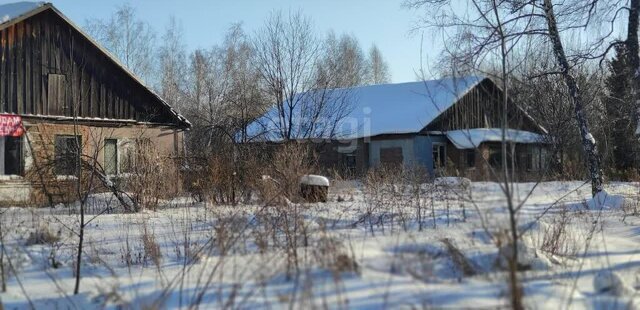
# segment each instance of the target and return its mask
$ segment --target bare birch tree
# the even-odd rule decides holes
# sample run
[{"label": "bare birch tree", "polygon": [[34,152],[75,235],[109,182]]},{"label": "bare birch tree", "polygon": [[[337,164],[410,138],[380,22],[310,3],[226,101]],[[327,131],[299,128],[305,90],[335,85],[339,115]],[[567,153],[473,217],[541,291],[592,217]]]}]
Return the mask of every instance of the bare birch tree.
[{"label": "bare birch tree", "polygon": [[158,58],[159,64],[159,75],[160,79],[158,87],[161,95],[170,105],[181,110],[185,109],[185,79],[187,68],[185,45],[183,42],[183,32],[181,27],[175,17],[171,17],[164,34],[162,37],[162,43],[159,48]]},{"label": "bare birch tree", "polygon": [[348,91],[333,92],[329,89],[338,78],[334,76],[327,78],[318,78],[318,66],[323,52],[321,43],[315,35],[311,21],[299,12],[285,15],[280,11],[270,16],[263,27],[254,37],[254,45],[260,78],[260,82],[266,101],[275,108],[263,119],[269,135],[286,141],[290,140],[334,136],[340,120],[349,113]]},{"label": "bare birch tree", "polygon": [[150,25],[139,19],[134,8],[126,3],[117,9],[115,13],[107,19],[96,19],[88,20],[86,30],[114,55],[130,70],[137,76],[143,80],[148,82],[153,71],[153,65],[155,34]]},{"label": "bare birch tree", "polygon": [[600,164],[600,156],[596,145],[596,141],[590,130],[585,110],[583,95],[579,88],[576,80],[574,76],[562,42],[554,9],[554,5],[551,0],[544,0],[542,6],[547,25],[548,35],[552,45],[552,49],[554,54],[562,76],[567,87],[574,109],[575,117],[578,123],[583,148],[588,165],[588,172],[591,180],[592,192],[594,196],[599,192],[603,190],[603,176]]},{"label": "bare birch tree", "polygon": [[389,67],[387,63],[384,59],[381,52],[377,46],[378,45],[373,44],[369,50],[368,61],[368,74],[369,76],[367,80],[367,84],[378,84],[389,83],[391,80],[391,75],[389,71]]}]

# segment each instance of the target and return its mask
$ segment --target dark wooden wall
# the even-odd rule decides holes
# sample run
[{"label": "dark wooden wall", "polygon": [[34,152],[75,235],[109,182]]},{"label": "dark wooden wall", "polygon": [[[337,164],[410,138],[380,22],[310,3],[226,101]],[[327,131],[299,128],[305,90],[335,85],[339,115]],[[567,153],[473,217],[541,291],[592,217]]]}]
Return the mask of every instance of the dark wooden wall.
[{"label": "dark wooden wall", "polygon": [[46,10],[39,14],[0,30],[0,112],[5,113],[28,114],[48,116],[61,116],[114,119],[164,123],[177,123],[176,118],[151,92],[135,81],[87,39],[52,10]]},{"label": "dark wooden wall", "polygon": [[[502,128],[503,113],[502,92],[489,80],[485,80],[471,90],[461,98],[458,103],[454,105],[443,113],[426,128],[427,131],[456,130],[461,129],[484,128]],[[531,119],[526,117],[525,113],[514,104],[511,101],[508,108],[507,119],[508,128],[524,130],[538,133],[542,133],[540,129]]]}]

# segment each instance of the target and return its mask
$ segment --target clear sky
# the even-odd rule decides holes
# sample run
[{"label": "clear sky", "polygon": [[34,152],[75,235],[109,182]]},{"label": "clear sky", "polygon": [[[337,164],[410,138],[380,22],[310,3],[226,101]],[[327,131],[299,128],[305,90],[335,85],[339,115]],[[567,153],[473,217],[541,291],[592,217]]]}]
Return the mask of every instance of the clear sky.
[{"label": "clear sky", "polygon": [[[221,42],[228,27],[234,22],[243,22],[245,31],[250,34],[260,27],[269,13],[275,10],[301,10],[313,19],[318,33],[323,35],[331,28],[338,34],[344,32],[354,34],[360,41],[361,45],[366,52],[373,42],[378,45],[390,66],[393,82],[415,81],[415,72],[420,68],[420,35],[409,34],[418,17],[417,12],[401,7],[402,0],[209,0],[48,0],[80,26],[84,26],[87,18],[105,18],[112,14],[118,6],[127,3],[134,7],[141,18],[151,24],[158,34],[162,32],[172,14],[181,22],[185,36],[185,41],[189,49],[201,47],[205,48]],[[438,40],[430,40],[426,34],[423,52],[428,55],[423,61],[432,60],[438,55],[440,44]],[[21,0],[0,0],[0,3],[16,2]]]}]

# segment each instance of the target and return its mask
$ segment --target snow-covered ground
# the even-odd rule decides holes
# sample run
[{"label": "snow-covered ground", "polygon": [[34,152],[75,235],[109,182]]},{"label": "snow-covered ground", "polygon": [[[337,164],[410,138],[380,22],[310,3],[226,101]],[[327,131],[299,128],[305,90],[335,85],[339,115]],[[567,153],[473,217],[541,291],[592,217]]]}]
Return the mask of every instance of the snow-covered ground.
[{"label": "snow-covered ground", "polygon": [[[186,308],[198,305],[202,308],[345,308],[366,309],[389,308],[494,308],[508,305],[507,275],[499,248],[504,248],[508,226],[505,197],[496,183],[472,183],[470,193],[429,195],[431,188],[427,186],[419,193],[392,194],[387,192],[363,193],[360,184],[333,182],[329,203],[267,207],[259,205],[221,206],[196,203],[184,198],[168,202],[157,211],[127,214],[111,210],[102,214],[106,207],[116,205],[116,201],[107,195],[99,195],[91,198],[82,263],[80,294],[73,296],[78,224],[77,208],[62,206],[52,209],[2,209],[3,244],[10,260],[5,259],[5,271],[12,270],[5,293],[0,295],[4,308],[71,308],[132,307]],[[608,184],[607,193],[626,197],[624,206],[614,203],[601,208],[589,202],[590,186],[581,182],[547,182],[536,185],[530,183],[516,184],[515,198],[522,243],[518,254],[524,270],[519,273],[525,293],[525,306],[537,309],[582,308],[627,308],[640,299],[635,289],[640,269],[640,217],[633,215],[640,185],[627,183]],[[301,214],[297,221],[290,215]]]}]

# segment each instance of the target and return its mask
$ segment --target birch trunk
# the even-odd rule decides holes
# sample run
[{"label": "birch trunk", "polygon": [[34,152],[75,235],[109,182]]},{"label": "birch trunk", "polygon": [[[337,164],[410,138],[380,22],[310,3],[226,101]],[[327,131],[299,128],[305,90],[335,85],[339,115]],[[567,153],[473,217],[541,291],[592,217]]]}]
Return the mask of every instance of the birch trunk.
[{"label": "birch trunk", "polygon": [[589,130],[589,126],[584,109],[584,102],[582,95],[575,79],[571,72],[569,64],[561,41],[560,34],[558,29],[552,2],[551,0],[544,0],[543,7],[547,23],[549,35],[555,56],[566,85],[568,89],[571,100],[574,106],[575,115],[579,128],[583,149],[587,162],[592,188],[592,196],[603,190],[603,180],[602,171],[600,167],[600,159],[596,145],[596,142]]}]

